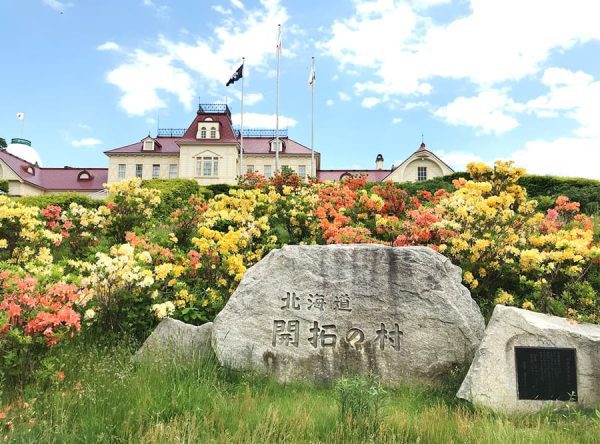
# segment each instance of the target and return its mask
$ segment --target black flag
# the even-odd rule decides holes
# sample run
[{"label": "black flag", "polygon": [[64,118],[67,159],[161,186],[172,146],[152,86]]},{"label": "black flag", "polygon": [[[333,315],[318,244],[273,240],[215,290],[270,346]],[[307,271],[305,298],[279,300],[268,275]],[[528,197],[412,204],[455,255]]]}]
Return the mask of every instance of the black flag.
[{"label": "black flag", "polygon": [[243,65],[244,67],[243,63],[234,73],[231,77],[226,84],[226,86],[230,86],[228,85],[232,84],[238,80],[243,77]]}]

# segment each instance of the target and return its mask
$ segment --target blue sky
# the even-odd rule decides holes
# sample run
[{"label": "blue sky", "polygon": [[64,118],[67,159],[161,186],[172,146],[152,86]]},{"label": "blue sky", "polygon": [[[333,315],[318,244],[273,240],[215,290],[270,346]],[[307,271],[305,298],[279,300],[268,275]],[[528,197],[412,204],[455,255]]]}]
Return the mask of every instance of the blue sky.
[{"label": "blue sky", "polygon": [[[600,178],[600,2],[593,0],[542,2],[538,0],[302,0],[198,0],[194,1],[132,0],[94,2],[79,0],[0,0],[3,68],[0,72],[0,138],[24,137],[30,139],[47,166],[107,166],[103,151],[137,141],[160,127],[185,128],[193,118],[197,104],[227,101],[235,115],[239,112],[240,81],[228,89],[223,85],[237,67],[242,56],[246,56],[245,126],[274,127],[275,102],[275,48],[277,23],[282,23],[284,47],[281,63],[281,121],[293,139],[310,145],[310,91],[307,85],[311,56],[316,56],[316,149],[322,153],[322,168],[373,168],[376,155],[382,152],[387,167],[403,160],[418,147],[423,132],[427,146],[458,170],[471,160],[513,159],[531,172]],[[16,112],[25,112],[24,128],[16,118]]]}]

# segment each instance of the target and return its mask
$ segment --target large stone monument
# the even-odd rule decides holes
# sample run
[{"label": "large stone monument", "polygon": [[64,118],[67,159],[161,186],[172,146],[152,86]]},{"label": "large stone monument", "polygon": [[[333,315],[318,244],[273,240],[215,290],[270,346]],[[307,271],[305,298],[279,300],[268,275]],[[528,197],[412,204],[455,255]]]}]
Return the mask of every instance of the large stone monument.
[{"label": "large stone monument", "polygon": [[482,341],[467,375],[457,395],[476,404],[504,412],[528,412],[540,410],[549,406],[570,402],[586,407],[600,406],[600,326],[589,324],[573,324],[566,319],[515,308],[498,305],[495,309]]},{"label": "large stone monument", "polygon": [[273,251],[247,271],[237,290],[216,318],[213,327],[213,347],[221,363],[237,369],[249,369],[270,374],[283,382],[299,378],[321,381],[330,381],[343,374],[379,374],[385,383],[416,382],[435,383],[443,380],[455,365],[469,365],[483,335],[484,321],[479,309],[461,282],[461,270],[439,253],[424,247],[390,247],[379,245],[336,245],[332,246],[289,246]]}]

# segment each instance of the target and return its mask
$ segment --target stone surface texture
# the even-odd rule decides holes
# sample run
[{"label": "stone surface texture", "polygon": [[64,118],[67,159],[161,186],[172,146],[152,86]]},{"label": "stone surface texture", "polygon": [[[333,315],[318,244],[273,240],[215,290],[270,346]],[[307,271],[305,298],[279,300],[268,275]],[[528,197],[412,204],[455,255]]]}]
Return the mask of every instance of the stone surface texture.
[{"label": "stone surface texture", "polygon": [[468,373],[456,395],[477,405],[488,407],[499,412],[533,412],[547,407],[566,403],[564,401],[518,400],[518,386],[514,347],[534,347],[571,348],[576,350],[577,386],[578,404],[582,406],[600,406],[600,326],[591,324],[574,324],[563,318],[533,312],[517,308],[497,305],[486,329],[485,335],[477,352]]},{"label": "stone surface texture", "polygon": [[392,385],[407,382],[437,383],[444,380],[453,367],[470,363],[483,335],[484,321],[480,311],[469,292],[461,283],[461,270],[439,253],[424,247],[391,247],[379,245],[357,244],[353,245],[303,246],[287,246],[269,253],[264,259],[248,270],[236,291],[213,323],[213,348],[222,364],[239,369],[250,369],[272,375],[282,382],[298,379],[307,379],[320,382],[330,381],[344,374],[363,374],[374,373],[381,376],[384,383]]},{"label": "stone surface texture", "polygon": [[207,323],[200,326],[194,326],[168,317],[163,319],[136,353],[136,358],[140,360],[159,360],[186,359],[200,356],[210,352],[211,347],[212,323]]}]

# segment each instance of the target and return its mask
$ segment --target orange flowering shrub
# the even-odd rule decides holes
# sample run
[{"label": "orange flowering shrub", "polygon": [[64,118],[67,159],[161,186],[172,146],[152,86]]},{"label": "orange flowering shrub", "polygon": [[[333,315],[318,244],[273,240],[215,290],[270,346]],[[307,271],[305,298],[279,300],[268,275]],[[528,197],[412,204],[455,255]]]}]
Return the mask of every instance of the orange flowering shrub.
[{"label": "orange flowering shrub", "polygon": [[0,377],[14,381],[21,381],[29,375],[44,356],[48,348],[54,345],[66,336],[71,336],[80,329],[80,315],[78,310],[90,300],[90,293],[77,285],[63,282],[41,283],[34,277],[10,270],[0,271],[0,286],[2,294],[0,300],[0,348],[2,352],[0,370]]}]

